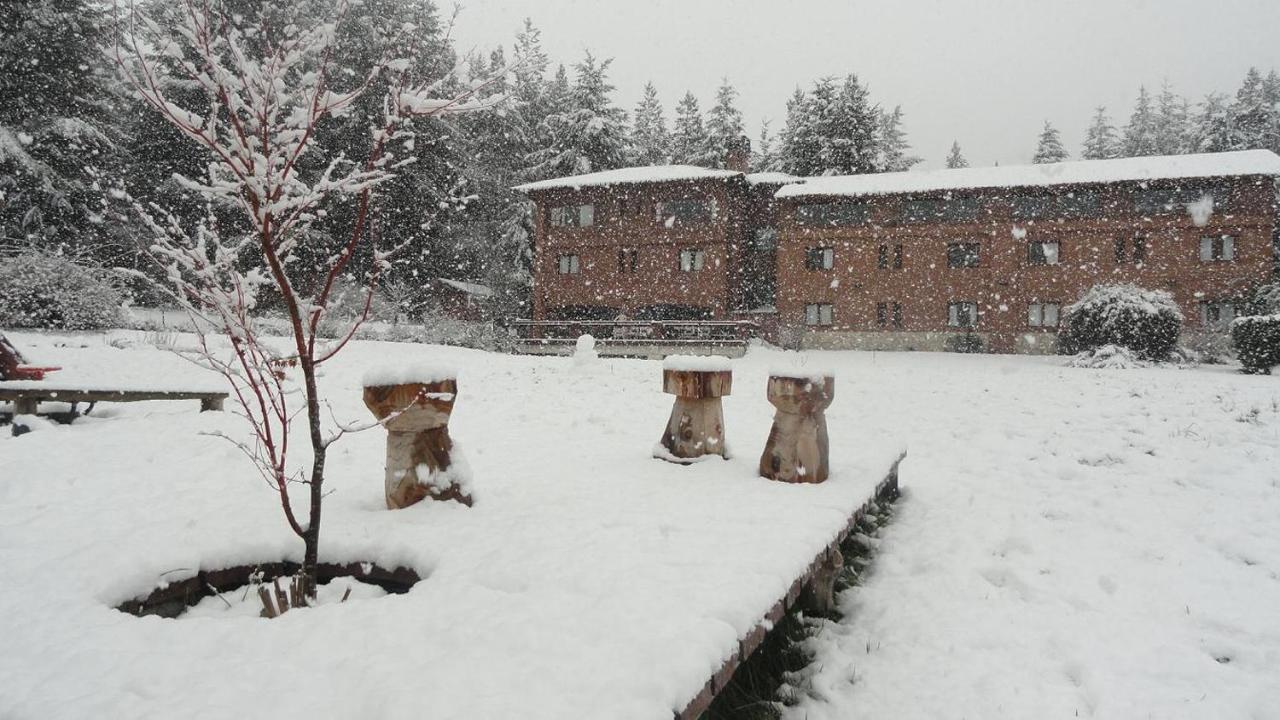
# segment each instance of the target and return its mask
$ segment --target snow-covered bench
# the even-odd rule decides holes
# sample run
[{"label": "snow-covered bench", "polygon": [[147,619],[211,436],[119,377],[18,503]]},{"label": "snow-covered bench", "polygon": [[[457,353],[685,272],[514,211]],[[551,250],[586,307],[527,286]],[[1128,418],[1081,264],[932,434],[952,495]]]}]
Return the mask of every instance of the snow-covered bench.
[{"label": "snow-covered bench", "polygon": [[69,403],[90,402],[127,402],[157,400],[199,400],[201,411],[221,411],[228,393],[203,390],[169,389],[118,389],[78,386],[73,384],[45,381],[12,381],[0,383],[0,401],[14,402],[14,415],[37,414],[40,401],[53,401]]}]

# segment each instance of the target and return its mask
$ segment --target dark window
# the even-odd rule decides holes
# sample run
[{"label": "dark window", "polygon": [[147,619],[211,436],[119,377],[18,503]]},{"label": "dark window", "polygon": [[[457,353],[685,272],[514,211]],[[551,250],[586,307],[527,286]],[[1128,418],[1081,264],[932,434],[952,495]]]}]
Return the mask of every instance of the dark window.
[{"label": "dark window", "polygon": [[797,222],[807,225],[828,226],[852,226],[866,224],[870,219],[870,208],[865,203],[846,202],[836,202],[801,205],[796,208],[795,215]]},{"label": "dark window", "polygon": [[709,222],[714,214],[713,203],[705,199],[695,198],[660,202],[656,203],[656,219],[668,227],[680,224],[696,224]]},{"label": "dark window", "polygon": [[1015,218],[1030,219],[1049,217],[1083,217],[1096,216],[1101,213],[1101,198],[1096,192],[1076,191],[1060,195],[1038,194],[1013,197],[1011,204],[1012,214]]},{"label": "dark window", "polygon": [[1191,211],[1208,213],[1212,211],[1221,210],[1229,207],[1230,189],[1228,185],[1212,185],[1208,186],[1186,186],[1142,189],[1134,193],[1134,207],[1138,213],[1148,214]]},{"label": "dark window", "polygon": [[550,207],[550,222],[552,226],[563,227],[587,227],[593,225],[594,215],[594,205],[589,205]]},{"label": "dark window", "polygon": [[770,251],[776,249],[778,234],[776,228],[758,228],[754,230],[749,241],[749,248],[754,251]]},{"label": "dark window", "polygon": [[1057,210],[1060,215],[1066,217],[1091,217],[1099,215],[1102,209],[1100,197],[1096,192],[1077,191],[1057,197]]},{"label": "dark window", "polygon": [[834,249],[829,247],[814,247],[806,249],[806,254],[805,265],[808,270],[829,270],[834,268]]},{"label": "dark window", "polygon": [[1237,315],[1235,303],[1228,301],[1202,301],[1200,305],[1202,325],[1206,327],[1221,327],[1229,324]]},{"label": "dark window", "polygon": [[833,324],[833,309],[832,304],[816,303],[806,305],[806,310],[805,319],[806,325],[813,326],[828,326]]},{"label": "dark window", "polygon": [[891,303],[885,302],[877,303],[876,310],[876,322],[879,327],[886,327],[891,320],[893,329],[902,329],[902,309],[900,303],[895,302]]},{"label": "dark window", "polygon": [[969,197],[958,197],[956,198],[911,200],[904,203],[903,208],[903,219],[908,222],[955,221],[969,221],[974,220],[978,217],[980,206],[977,198]]},{"label": "dark window", "polygon": [[638,264],[638,249],[620,249],[618,252],[618,272],[636,272]]},{"label": "dark window", "polygon": [[977,306],[974,302],[962,301],[948,303],[948,326],[962,328],[974,328],[977,326],[978,316]]},{"label": "dark window", "polygon": [[881,244],[878,248],[878,253],[877,264],[880,269],[888,269],[891,267],[895,269],[901,269],[903,266],[903,244],[896,244],[892,246],[885,244]]},{"label": "dark window", "polygon": [[1208,236],[1200,238],[1200,249],[1199,254],[1201,262],[1212,262],[1231,261],[1235,259],[1235,237],[1227,235],[1221,236]]},{"label": "dark window", "polygon": [[1114,243],[1115,249],[1115,259],[1118,264],[1122,264],[1131,259],[1133,263],[1139,265],[1145,262],[1147,251],[1147,237],[1139,235],[1130,239],[1124,238],[1117,238]]},{"label": "dark window", "polygon": [[947,245],[948,267],[953,268],[959,268],[978,267],[980,263],[980,243],[952,243]]},{"label": "dark window", "polygon": [[574,254],[567,254],[558,256],[558,272],[561,274],[580,274],[580,259],[578,255]]},{"label": "dark window", "polygon": [[1054,197],[1046,195],[1027,195],[1014,197],[1011,202],[1012,215],[1016,218],[1028,219],[1048,216],[1052,211]]},{"label": "dark window", "polygon": [[1032,265],[1057,265],[1059,261],[1060,244],[1055,241],[1034,241],[1028,243],[1028,263]]},{"label": "dark window", "polygon": [[1133,248],[1132,257],[1134,262],[1138,264],[1144,263],[1147,255],[1147,237],[1139,235],[1133,238]]}]

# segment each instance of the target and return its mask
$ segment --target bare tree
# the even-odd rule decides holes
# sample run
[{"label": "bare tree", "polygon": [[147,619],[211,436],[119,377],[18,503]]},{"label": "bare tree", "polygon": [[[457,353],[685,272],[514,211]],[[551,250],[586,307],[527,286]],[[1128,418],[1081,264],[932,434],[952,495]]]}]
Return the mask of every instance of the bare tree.
[{"label": "bare tree", "polygon": [[[212,219],[192,231],[156,207],[145,213],[156,238],[151,254],[163,267],[175,296],[199,321],[199,361],[225,376],[252,428],[252,440],[231,439],[250,457],[277,495],[290,529],[305,542],[301,583],[307,597],[314,597],[327,449],[349,429],[335,423],[326,434],[316,369],[341,352],[368,316],[379,277],[398,247],[377,247],[371,228],[376,227],[377,187],[414,158],[412,119],[485,109],[499,100],[483,96],[490,83],[447,76],[425,83],[412,76],[413,27],[403,27],[402,57],[386,57],[368,72],[357,76],[334,63],[337,28],[347,10],[347,1],[337,0],[334,18],[319,22],[295,7],[261,6],[261,15],[250,20],[234,12],[228,0],[179,0],[173,24],[162,24],[131,7],[117,10],[118,30],[113,52],[118,69],[144,103],[208,153],[208,177],[178,179],[214,205],[233,209],[245,218],[249,232],[226,238]],[[364,157],[317,158],[316,133],[374,87],[387,90]],[[283,307],[291,331],[289,347],[281,353],[266,343],[253,314],[261,292],[272,292]],[[364,288],[363,309],[327,341],[318,329],[331,311],[341,279],[355,276]],[[355,214],[349,235],[335,240],[308,231],[314,221],[340,203],[351,203]],[[311,454],[309,466],[290,464],[291,426],[304,409]],[[291,259],[302,249],[318,263],[319,281],[304,292],[291,276]],[[199,88],[199,106],[183,105],[170,90],[176,87]],[[305,518],[290,498],[293,487],[307,488]],[[297,367],[302,388],[288,378],[285,367]]]}]

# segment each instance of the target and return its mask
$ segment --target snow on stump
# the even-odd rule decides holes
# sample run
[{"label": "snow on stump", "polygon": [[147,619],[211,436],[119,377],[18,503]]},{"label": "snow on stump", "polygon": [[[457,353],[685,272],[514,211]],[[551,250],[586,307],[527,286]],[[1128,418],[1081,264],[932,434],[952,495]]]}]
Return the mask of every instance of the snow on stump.
[{"label": "snow on stump", "polygon": [[824,410],[829,407],[834,397],[834,377],[830,375],[800,375],[784,371],[772,373],[768,379],[767,398],[776,409],[774,420],[759,466],[760,476],[779,481],[798,483],[821,483],[829,477],[829,440]]},{"label": "snow on stump", "polygon": [[676,396],[668,423],[654,454],[658,458],[677,463],[687,464],[711,455],[727,456],[724,438],[724,423],[721,397],[731,395],[732,373],[728,359],[719,357],[671,356],[664,361],[663,374],[663,391]]},{"label": "snow on stump", "polygon": [[435,500],[455,500],[467,506],[472,505],[468,470],[449,434],[448,424],[457,394],[456,372],[450,369],[428,368],[399,368],[367,372],[364,379],[363,399],[366,405],[388,432],[385,474],[385,496],[388,509],[404,508],[429,497]]}]

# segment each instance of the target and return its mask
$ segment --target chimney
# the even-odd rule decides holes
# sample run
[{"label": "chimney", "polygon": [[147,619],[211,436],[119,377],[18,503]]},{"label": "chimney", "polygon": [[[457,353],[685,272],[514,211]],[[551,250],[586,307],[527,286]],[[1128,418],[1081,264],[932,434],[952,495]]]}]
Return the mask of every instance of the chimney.
[{"label": "chimney", "polygon": [[730,143],[726,150],[725,163],[725,169],[746,173],[750,171],[751,142],[749,138],[744,135],[739,137],[735,142]]}]

